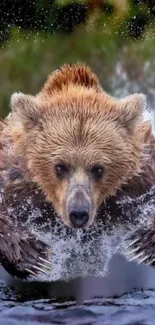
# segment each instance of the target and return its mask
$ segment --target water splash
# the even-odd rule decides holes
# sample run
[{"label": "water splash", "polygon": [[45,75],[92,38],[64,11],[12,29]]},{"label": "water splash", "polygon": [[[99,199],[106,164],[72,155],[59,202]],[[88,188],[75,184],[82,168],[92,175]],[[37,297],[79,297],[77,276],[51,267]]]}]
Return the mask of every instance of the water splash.
[{"label": "water splash", "polygon": [[[128,197],[124,197],[116,203],[125,208],[123,212],[126,219],[127,217],[128,223],[115,225],[109,231],[105,230],[103,220],[98,220],[92,225],[88,231],[69,229],[57,218],[54,228],[49,218],[45,219],[41,210],[33,208],[31,198],[26,199],[24,203],[17,209],[10,206],[8,208],[8,215],[13,216],[19,219],[19,214],[22,219],[22,214],[28,212],[28,218],[21,220],[23,224],[28,226],[35,235],[50,245],[55,254],[50,257],[53,264],[53,270],[46,275],[39,275],[39,279],[43,281],[45,280],[51,281],[61,279],[68,279],[81,276],[93,275],[98,276],[103,276],[108,273],[109,262],[114,254],[119,253],[126,254],[125,247],[125,241],[128,236],[137,229],[137,223],[139,227],[148,227],[152,221],[155,210],[155,187],[152,187],[149,192],[137,198],[136,200]],[[132,221],[134,216],[135,222]]]}]

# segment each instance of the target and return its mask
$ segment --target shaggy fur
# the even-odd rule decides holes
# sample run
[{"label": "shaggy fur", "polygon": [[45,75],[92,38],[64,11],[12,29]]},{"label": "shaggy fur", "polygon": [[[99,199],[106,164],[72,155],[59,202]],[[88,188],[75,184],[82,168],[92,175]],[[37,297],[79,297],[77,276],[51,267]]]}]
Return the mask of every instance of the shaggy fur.
[{"label": "shaggy fur", "polygon": [[[12,113],[5,121],[1,122],[0,150],[1,186],[6,202],[11,199],[10,193],[17,190],[20,196],[23,191],[25,196],[32,191],[32,196],[36,189],[39,189],[39,193],[43,193],[43,200],[48,201],[53,207],[66,226],[72,227],[69,217],[69,208],[74,202],[87,203],[89,210],[89,218],[85,227],[88,228],[93,222],[102,203],[105,207],[107,202],[113,202],[113,198],[118,196],[127,195],[134,197],[144,193],[155,183],[155,142],[150,123],[143,121],[143,111],[146,105],[146,100],[144,94],[134,94],[122,99],[115,99],[103,91],[97,78],[87,66],[79,65],[66,65],[51,75],[40,92],[35,96],[18,93],[13,94],[11,98]],[[103,175],[96,179],[93,172],[97,167],[97,172],[103,170]],[[58,177],[56,170],[57,164],[59,169],[63,167],[63,177]]]}]

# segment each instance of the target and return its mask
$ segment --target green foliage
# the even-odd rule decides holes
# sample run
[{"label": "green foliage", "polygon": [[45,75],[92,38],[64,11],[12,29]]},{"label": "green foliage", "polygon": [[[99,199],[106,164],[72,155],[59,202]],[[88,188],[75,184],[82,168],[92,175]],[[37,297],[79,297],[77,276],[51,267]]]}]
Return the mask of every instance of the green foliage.
[{"label": "green foliage", "polygon": [[11,32],[11,40],[3,46],[0,51],[0,110],[1,117],[5,117],[9,110],[9,102],[11,94],[16,91],[21,91],[27,93],[35,94],[39,91],[47,77],[47,75],[64,63],[71,63],[84,62],[90,65],[97,74],[105,89],[111,91],[111,84],[110,79],[117,61],[122,55],[130,70],[136,71],[135,62],[141,62],[142,67],[143,62],[155,56],[155,42],[149,38],[145,40],[132,42],[120,37],[120,35],[106,31],[104,34],[90,30],[79,28],[76,32],[66,36],[57,34],[48,36],[46,33],[33,33],[27,34],[15,29]]}]

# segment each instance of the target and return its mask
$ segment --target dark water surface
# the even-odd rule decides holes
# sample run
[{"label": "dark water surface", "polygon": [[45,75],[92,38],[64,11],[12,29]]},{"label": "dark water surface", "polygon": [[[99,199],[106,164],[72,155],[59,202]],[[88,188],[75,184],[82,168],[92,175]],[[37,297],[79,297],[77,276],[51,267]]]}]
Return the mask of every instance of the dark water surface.
[{"label": "dark water surface", "polygon": [[19,296],[13,298],[13,294],[11,299],[7,298],[7,294],[3,294],[0,305],[1,313],[1,323],[4,324],[44,324],[62,324],[85,325],[95,324],[100,325],[106,324],[107,325],[114,324],[123,325],[154,324],[155,316],[155,292],[149,291],[137,292],[125,295],[119,298],[110,298],[112,299],[101,298],[89,300],[82,305],[77,305],[71,301],[57,301],[54,299],[48,299],[28,300],[22,303],[18,297]]},{"label": "dark water surface", "polygon": [[[68,282],[58,281],[52,283],[44,282],[39,282],[23,283],[17,280],[13,280],[5,277],[6,285],[3,280],[0,283],[0,300],[1,324],[15,325],[22,324],[34,325],[41,324],[57,324],[80,325],[109,325],[113,324],[118,325],[151,325],[155,323],[155,291],[151,289],[155,287],[155,270],[149,267],[136,265],[134,262],[129,263],[122,255],[116,254],[110,261],[108,274],[104,277],[90,277],[74,279]],[[1,275],[4,279],[4,274]]]}]

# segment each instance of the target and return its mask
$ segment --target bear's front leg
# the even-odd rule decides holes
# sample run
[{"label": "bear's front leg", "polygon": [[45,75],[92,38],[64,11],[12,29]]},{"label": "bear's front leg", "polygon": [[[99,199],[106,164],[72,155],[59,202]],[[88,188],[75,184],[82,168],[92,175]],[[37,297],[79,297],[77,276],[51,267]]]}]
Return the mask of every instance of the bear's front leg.
[{"label": "bear's front leg", "polygon": [[130,262],[135,260],[139,264],[143,263],[148,265],[155,266],[155,228],[153,224],[152,227],[148,228],[145,229],[141,228],[134,232],[128,239],[129,243],[127,247],[127,254],[129,258]]},{"label": "bear's front leg", "polygon": [[21,278],[26,278],[31,275],[36,276],[40,272],[45,273],[51,269],[51,262],[49,262],[49,257],[50,251],[47,245],[38,239],[25,228],[20,225],[19,226],[15,226],[11,219],[5,216],[0,216],[0,262],[7,272],[14,276]]}]

